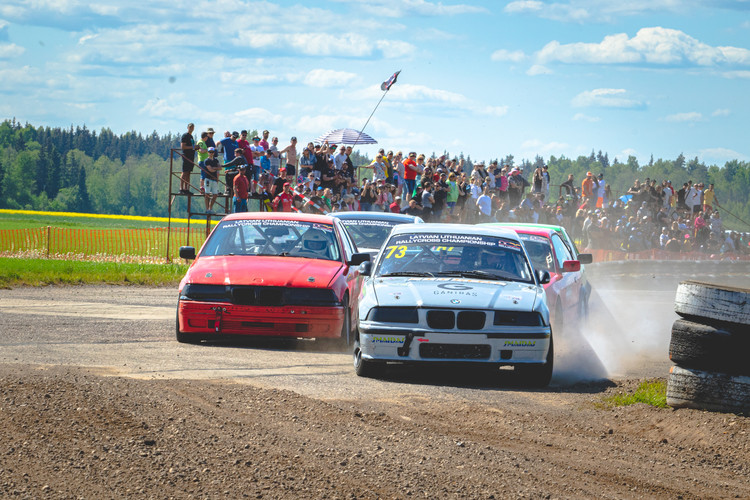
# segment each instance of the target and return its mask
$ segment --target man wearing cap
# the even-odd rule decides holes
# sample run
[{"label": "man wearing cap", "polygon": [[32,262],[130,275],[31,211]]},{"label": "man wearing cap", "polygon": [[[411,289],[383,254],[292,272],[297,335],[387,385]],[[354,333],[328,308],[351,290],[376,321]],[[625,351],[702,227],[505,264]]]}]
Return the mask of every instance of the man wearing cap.
[{"label": "man wearing cap", "polygon": [[204,194],[206,210],[206,214],[214,214],[213,207],[219,192],[218,172],[221,168],[219,161],[216,157],[216,151],[215,147],[207,147],[207,153],[208,157],[203,163],[202,174],[205,176],[203,180]]},{"label": "man wearing cap", "polygon": [[201,132],[201,140],[197,144],[197,153],[198,165],[200,172],[200,190],[203,195],[205,193],[204,186],[204,181],[206,176],[205,165],[205,161],[208,157],[208,146],[207,142],[208,136],[208,132]]},{"label": "man wearing cap", "polygon": [[230,133],[229,131],[225,131],[224,138],[219,141],[218,147],[223,153],[223,159],[225,163],[233,160],[235,156],[234,154],[235,150],[239,147],[237,140],[239,137],[239,133],[237,132]]},{"label": "man wearing cap", "polygon": [[595,184],[594,175],[590,171],[586,173],[586,178],[582,181],[581,190],[583,202],[585,203],[593,197]]},{"label": "man wearing cap", "polygon": [[[247,167],[247,162],[242,149],[237,148],[234,152],[236,157],[231,161],[224,164],[226,185],[227,190],[226,193],[229,196],[233,196],[234,179],[239,174],[241,166]],[[242,171],[243,177],[244,177],[246,171]]]},{"label": "man wearing cap", "polygon": [[606,197],[606,193],[605,191],[606,187],[603,176],[603,173],[600,173],[598,177],[597,193],[596,194],[597,200],[596,204],[597,208],[605,208],[605,204],[607,203]]},{"label": "man wearing cap", "polygon": [[283,189],[282,193],[275,198],[273,202],[273,206],[276,211],[285,212],[292,212],[292,208],[294,199],[294,195],[291,191],[291,185],[288,181],[283,184]]},{"label": "man wearing cap", "polygon": [[249,195],[249,182],[246,176],[247,165],[246,163],[238,166],[239,173],[235,175],[232,182],[234,194],[233,198],[234,212],[248,212],[247,202]]},{"label": "man wearing cap", "polygon": [[279,175],[274,179],[271,189],[271,194],[274,196],[281,194],[283,190],[283,185],[286,183],[292,183],[294,180],[293,176],[288,175],[284,167],[279,171]]},{"label": "man wearing cap", "polygon": [[279,152],[278,145],[278,137],[273,137],[270,145],[266,148],[266,152],[269,162],[271,172],[274,176],[278,176],[281,162],[281,156]]},{"label": "man wearing cap", "polygon": [[180,183],[180,194],[189,194],[189,186],[190,174],[194,167],[195,152],[197,148],[192,134],[194,130],[194,123],[189,123],[187,127],[187,132],[181,136],[181,147],[183,159],[182,167],[182,171]]},{"label": "man wearing cap", "polygon": [[[252,144],[250,148],[253,155],[253,169],[258,172],[258,174],[262,173],[261,162],[261,158],[265,156],[265,149],[260,144],[260,138],[256,136],[252,138]],[[254,183],[253,190],[255,191],[258,183]]]},{"label": "man wearing cap", "polygon": [[416,177],[419,172],[419,168],[416,163],[417,153],[415,152],[410,152],[407,159],[403,162],[404,168],[404,174],[405,198],[407,201],[411,199],[413,193],[416,187]]}]

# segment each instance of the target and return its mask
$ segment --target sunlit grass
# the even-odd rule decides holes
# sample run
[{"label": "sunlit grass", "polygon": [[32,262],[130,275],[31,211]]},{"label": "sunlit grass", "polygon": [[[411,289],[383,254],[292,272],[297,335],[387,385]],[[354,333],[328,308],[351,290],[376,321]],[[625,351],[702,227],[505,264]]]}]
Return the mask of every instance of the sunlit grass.
[{"label": "sunlit grass", "polygon": [[603,398],[603,406],[608,407],[613,407],[626,406],[638,403],[642,403],[661,408],[668,408],[666,401],[666,393],[667,385],[666,380],[652,379],[642,381],[634,392],[622,392],[608,396]]},{"label": "sunlit grass", "polygon": [[148,286],[176,286],[187,270],[187,264],[166,264],[135,262],[95,261],[36,259],[0,258],[0,288],[9,288],[21,286],[41,286],[58,284],[71,285],[94,284],[137,285]]}]

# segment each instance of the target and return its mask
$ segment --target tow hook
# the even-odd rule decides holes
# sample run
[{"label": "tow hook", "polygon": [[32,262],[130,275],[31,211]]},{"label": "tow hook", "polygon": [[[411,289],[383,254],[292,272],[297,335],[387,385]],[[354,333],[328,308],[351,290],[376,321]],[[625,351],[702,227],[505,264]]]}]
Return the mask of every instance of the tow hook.
[{"label": "tow hook", "polygon": [[402,347],[397,348],[397,354],[402,357],[405,357],[409,355],[410,346],[413,340],[414,334],[413,332],[408,332],[405,337],[404,343]]},{"label": "tow hook", "polygon": [[217,306],[211,308],[211,310],[215,311],[216,315],[215,326],[215,332],[220,334],[221,330],[221,325],[223,314],[230,314],[225,307]]}]

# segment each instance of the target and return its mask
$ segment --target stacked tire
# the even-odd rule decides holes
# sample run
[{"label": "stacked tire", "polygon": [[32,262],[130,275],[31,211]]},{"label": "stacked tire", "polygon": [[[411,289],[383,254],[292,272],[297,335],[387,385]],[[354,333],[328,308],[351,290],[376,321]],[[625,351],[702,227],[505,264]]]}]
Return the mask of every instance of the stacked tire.
[{"label": "stacked tire", "polygon": [[691,408],[727,412],[750,414],[750,289],[723,286],[695,281],[684,281],[678,285],[675,301],[675,311],[682,317],[673,324],[669,352],[670,358],[675,365],[671,368],[667,388],[667,404],[675,408]]}]

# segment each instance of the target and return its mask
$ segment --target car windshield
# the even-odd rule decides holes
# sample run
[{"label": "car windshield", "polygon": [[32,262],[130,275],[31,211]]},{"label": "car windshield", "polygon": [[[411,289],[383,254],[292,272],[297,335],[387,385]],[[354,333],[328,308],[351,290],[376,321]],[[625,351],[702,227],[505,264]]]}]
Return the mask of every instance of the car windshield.
[{"label": "car windshield", "polygon": [[212,233],[201,252],[201,256],[242,255],[255,256],[264,255],[298,257],[331,260],[340,260],[340,251],[333,225],[291,220],[272,220],[238,220],[222,221]]},{"label": "car windshield", "polygon": [[459,276],[468,278],[518,281],[530,283],[534,282],[531,269],[519,242],[504,238],[482,235],[444,234],[431,233],[393,235],[387,242],[382,250],[375,276]]},{"label": "car windshield", "polygon": [[531,235],[519,233],[518,236],[523,242],[532,265],[535,270],[544,270],[553,273],[555,272],[554,265],[554,258],[549,239],[543,236],[535,235]]},{"label": "car windshield", "polygon": [[372,248],[379,249],[387,238],[390,233],[392,227],[399,224],[393,221],[365,219],[347,219],[349,220],[341,220],[358,248]]}]

